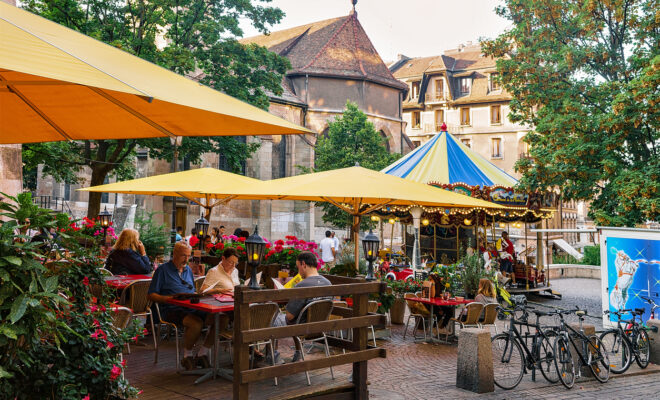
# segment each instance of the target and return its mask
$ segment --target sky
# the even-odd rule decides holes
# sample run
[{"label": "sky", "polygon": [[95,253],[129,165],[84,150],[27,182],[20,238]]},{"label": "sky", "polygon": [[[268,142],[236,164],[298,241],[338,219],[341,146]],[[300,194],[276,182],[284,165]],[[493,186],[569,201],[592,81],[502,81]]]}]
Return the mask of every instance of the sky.
[{"label": "sky", "polygon": [[[460,44],[465,44],[469,41],[476,43],[481,37],[494,38],[504,31],[509,25],[508,21],[496,15],[494,9],[502,0],[358,0],[356,8],[359,20],[382,58],[387,61],[395,60],[398,54],[414,57],[436,55],[442,54],[444,50],[456,48]],[[347,15],[352,8],[351,0],[272,0],[270,5],[282,9],[286,15],[278,25],[272,27],[271,31],[285,29],[321,20]],[[241,24],[246,37],[258,35],[258,31],[245,22]]]}]

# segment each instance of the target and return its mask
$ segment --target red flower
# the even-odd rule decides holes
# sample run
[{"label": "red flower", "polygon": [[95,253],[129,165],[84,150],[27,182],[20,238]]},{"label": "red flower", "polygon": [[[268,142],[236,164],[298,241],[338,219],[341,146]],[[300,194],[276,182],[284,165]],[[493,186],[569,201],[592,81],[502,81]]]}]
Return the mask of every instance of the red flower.
[{"label": "red flower", "polygon": [[270,249],[272,245],[270,244],[272,243],[266,243],[265,247],[266,249]]},{"label": "red flower", "polygon": [[111,342],[107,342],[107,347],[108,349],[112,349],[114,346],[115,345]]},{"label": "red flower", "polygon": [[90,337],[97,339],[102,338],[103,340],[107,340],[107,336],[105,332],[103,330],[99,329],[98,329],[92,334],[90,334]]},{"label": "red flower", "polygon": [[99,308],[95,305],[91,305],[90,307],[90,311],[92,312],[96,312],[98,309]]},{"label": "red flower", "polygon": [[100,327],[100,322],[96,319],[93,320],[93,325],[96,327]]},{"label": "red flower", "polygon": [[297,237],[292,235],[285,236],[285,238],[289,240],[297,241],[298,239]]},{"label": "red flower", "polygon": [[90,397],[88,393],[86,396],[81,399],[83,400],[90,400]]},{"label": "red flower", "polygon": [[244,249],[243,247],[239,245],[239,246],[236,247],[238,251],[243,251]]},{"label": "red flower", "polygon": [[293,250],[289,250],[288,253],[289,255],[293,254]]},{"label": "red flower", "polygon": [[100,309],[101,312],[105,312],[106,311],[106,307],[102,305],[101,305],[99,309]]},{"label": "red flower", "polygon": [[224,248],[224,243],[222,242],[218,242],[215,246],[216,249],[219,250],[223,250]]},{"label": "red flower", "polygon": [[144,328],[142,332],[145,336],[147,335],[149,331],[145,328],[145,330]]},{"label": "red flower", "polygon": [[83,285],[89,286],[89,280],[87,276],[85,276],[82,281]]},{"label": "red flower", "polygon": [[242,243],[246,241],[246,238],[244,237],[240,237],[239,236],[238,241]]},{"label": "red flower", "polygon": [[275,252],[279,253],[283,251],[283,246],[281,245],[276,244],[275,249],[274,247]]},{"label": "red flower", "polygon": [[121,363],[122,367],[126,367],[126,361],[125,359],[121,361]]},{"label": "red flower", "polygon": [[115,380],[121,373],[121,368],[118,366],[113,364],[113,367],[110,372],[110,378],[111,380]]},{"label": "red flower", "polygon": [[276,241],[273,243],[277,246],[275,247],[279,246],[283,246],[285,244],[283,240],[280,239]]}]

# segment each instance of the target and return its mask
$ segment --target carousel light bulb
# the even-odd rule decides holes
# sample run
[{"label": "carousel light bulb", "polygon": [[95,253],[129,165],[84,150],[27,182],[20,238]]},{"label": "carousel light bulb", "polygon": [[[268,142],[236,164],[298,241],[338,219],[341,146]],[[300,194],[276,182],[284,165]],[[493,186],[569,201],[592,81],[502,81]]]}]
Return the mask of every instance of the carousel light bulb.
[{"label": "carousel light bulb", "polygon": [[503,223],[499,223],[499,227],[501,228],[505,228],[507,226]]},{"label": "carousel light bulb", "polygon": [[467,218],[465,219],[463,220],[465,221],[463,221],[466,226],[472,225],[470,224],[472,223],[471,219]]},{"label": "carousel light bulb", "polygon": [[390,224],[394,224],[395,223],[395,219],[394,218],[390,218],[389,221]]},{"label": "carousel light bulb", "polygon": [[381,219],[377,216],[371,216],[371,220],[375,222],[379,221]]},{"label": "carousel light bulb", "polygon": [[430,222],[428,219],[424,219],[423,218],[422,223],[424,226],[428,226]]}]

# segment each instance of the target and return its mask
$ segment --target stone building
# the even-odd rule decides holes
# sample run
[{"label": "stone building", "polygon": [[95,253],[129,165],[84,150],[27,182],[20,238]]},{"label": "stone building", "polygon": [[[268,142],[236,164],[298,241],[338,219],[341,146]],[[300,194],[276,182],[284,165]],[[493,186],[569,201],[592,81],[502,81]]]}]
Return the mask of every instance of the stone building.
[{"label": "stone building", "polygon": [[[317,22],[260,36],[244,39],[243,43],[255,43],[288,58],[292,66],[283,79],[283,95],[271,97],[269,112],[315,131],[314,135],[271,136],[247,137],[248,142],[260,142],[260,148],[245,164],[244,172],[247,176],[266,180],[300,174],[298,166],[312,167],[314,162],[314,145],[318,136],[327,131],[329,122],[342,114],[347,100],[357,103],[387,142],[390,152],[406,153],[413,147],[412,142],[406,136],[401,104],[409,87],[395,78],[377,53],[353,10],[349,15]],[[232,201],[228,205],[216,207],[211,216],[211,226],[225,225],[227,233],[238,227],[250,230],[258,223],[261,235],[276,239],[291,234],[310,239],[320,240],[325,229],[312,204],[307,202],[285,201]],[[111,195],[104,195],[102,207],[120,210],[134,204],[140,209],[166,212],[163,219],[169,224],[172,204],[170,199],[154,196]],[[61,197],[76,216],[84,215],[87,205],[87,193],[74,191],[79,186],[55,183],[49,178],[39,178],[38,195]],[[145,152],[138,152],[136,164],[138,177],[167,173],[173,168],[168,163],[148,158]],[[176,223],[189,231],[201,212],[200,207],[179,198],[177,204]],[[199,167],[226,168],[225,162],[214,154],[206,154],[200,166],[190,166],[182,154],[178,170]]]},{"label": "stone building", "polygon": [[[440,126],[445,122],[448,131],[466,145],[509,174],[517,178],[522,175],[514,170],[515,161],[523,157],[529,157],[528,146],[523,140],[530,127],[510,121],[508,117],[511,95],[502,88],[497,80],[496,60],[483,55],[480,45],[469,42],[454,49],[448,50],[438,56],[412,58],[401,55],[389,67],[395,77],[408,86],[408,95],[403,102],[403,118],[407,125],[406,133],[417,147],[440,131]],[[558,209],[557,216],[548,222],[548,228],[575,229],[579,218],[577,203],[573,201],[562,204]],[[568,233],[565,238],[571,242],[575,242],[577,235]],[[586,213],[579,217],[584,220]]]}]

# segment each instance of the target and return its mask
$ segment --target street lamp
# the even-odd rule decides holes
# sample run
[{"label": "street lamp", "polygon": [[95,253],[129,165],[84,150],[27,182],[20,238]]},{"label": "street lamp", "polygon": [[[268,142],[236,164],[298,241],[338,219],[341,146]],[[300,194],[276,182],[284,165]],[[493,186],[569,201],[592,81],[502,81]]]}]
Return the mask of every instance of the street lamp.
[{"label": "street lamp", "polygon": [[255,226],[254,233],[247,238],[245,242],[246,252],[248,259],[248,263],[251,268],[251,275],[249,288],[255,290],[261,289],[257,280],[257,268],[261,263],[264,255],[266,243],[267,243],[258,233],[258,226]]},{"label": "street lamp", "polygon": [[378,237],[370,230],[368,234],[364,236],[363,242],[363,246],[366,259],[368,263],[368,270],[367,275],[365,279],[368,281],[376,280],[373,273],[373,263],[377,257],[380,241]]},{"label": "street lamp", "polygon": [[104,206],[104,210],[103,211],[99,213],[98,218],[101,225],[103,229],[103,242],[105,246],[106,242],[107,229],[110,225],[111,217],[112,219],[112,214],[107,211],[107,206]]},{"label": "street lamp", "polygon": [[195,223],[195,228],[197,232],[199,239],[200,246],[200,250],[203,250],[204,246],[204,239],[207,234],[209,225],[210,225],[208,221],[202,216],[204,215],[200,215],[200,219],[198,219]]}]

